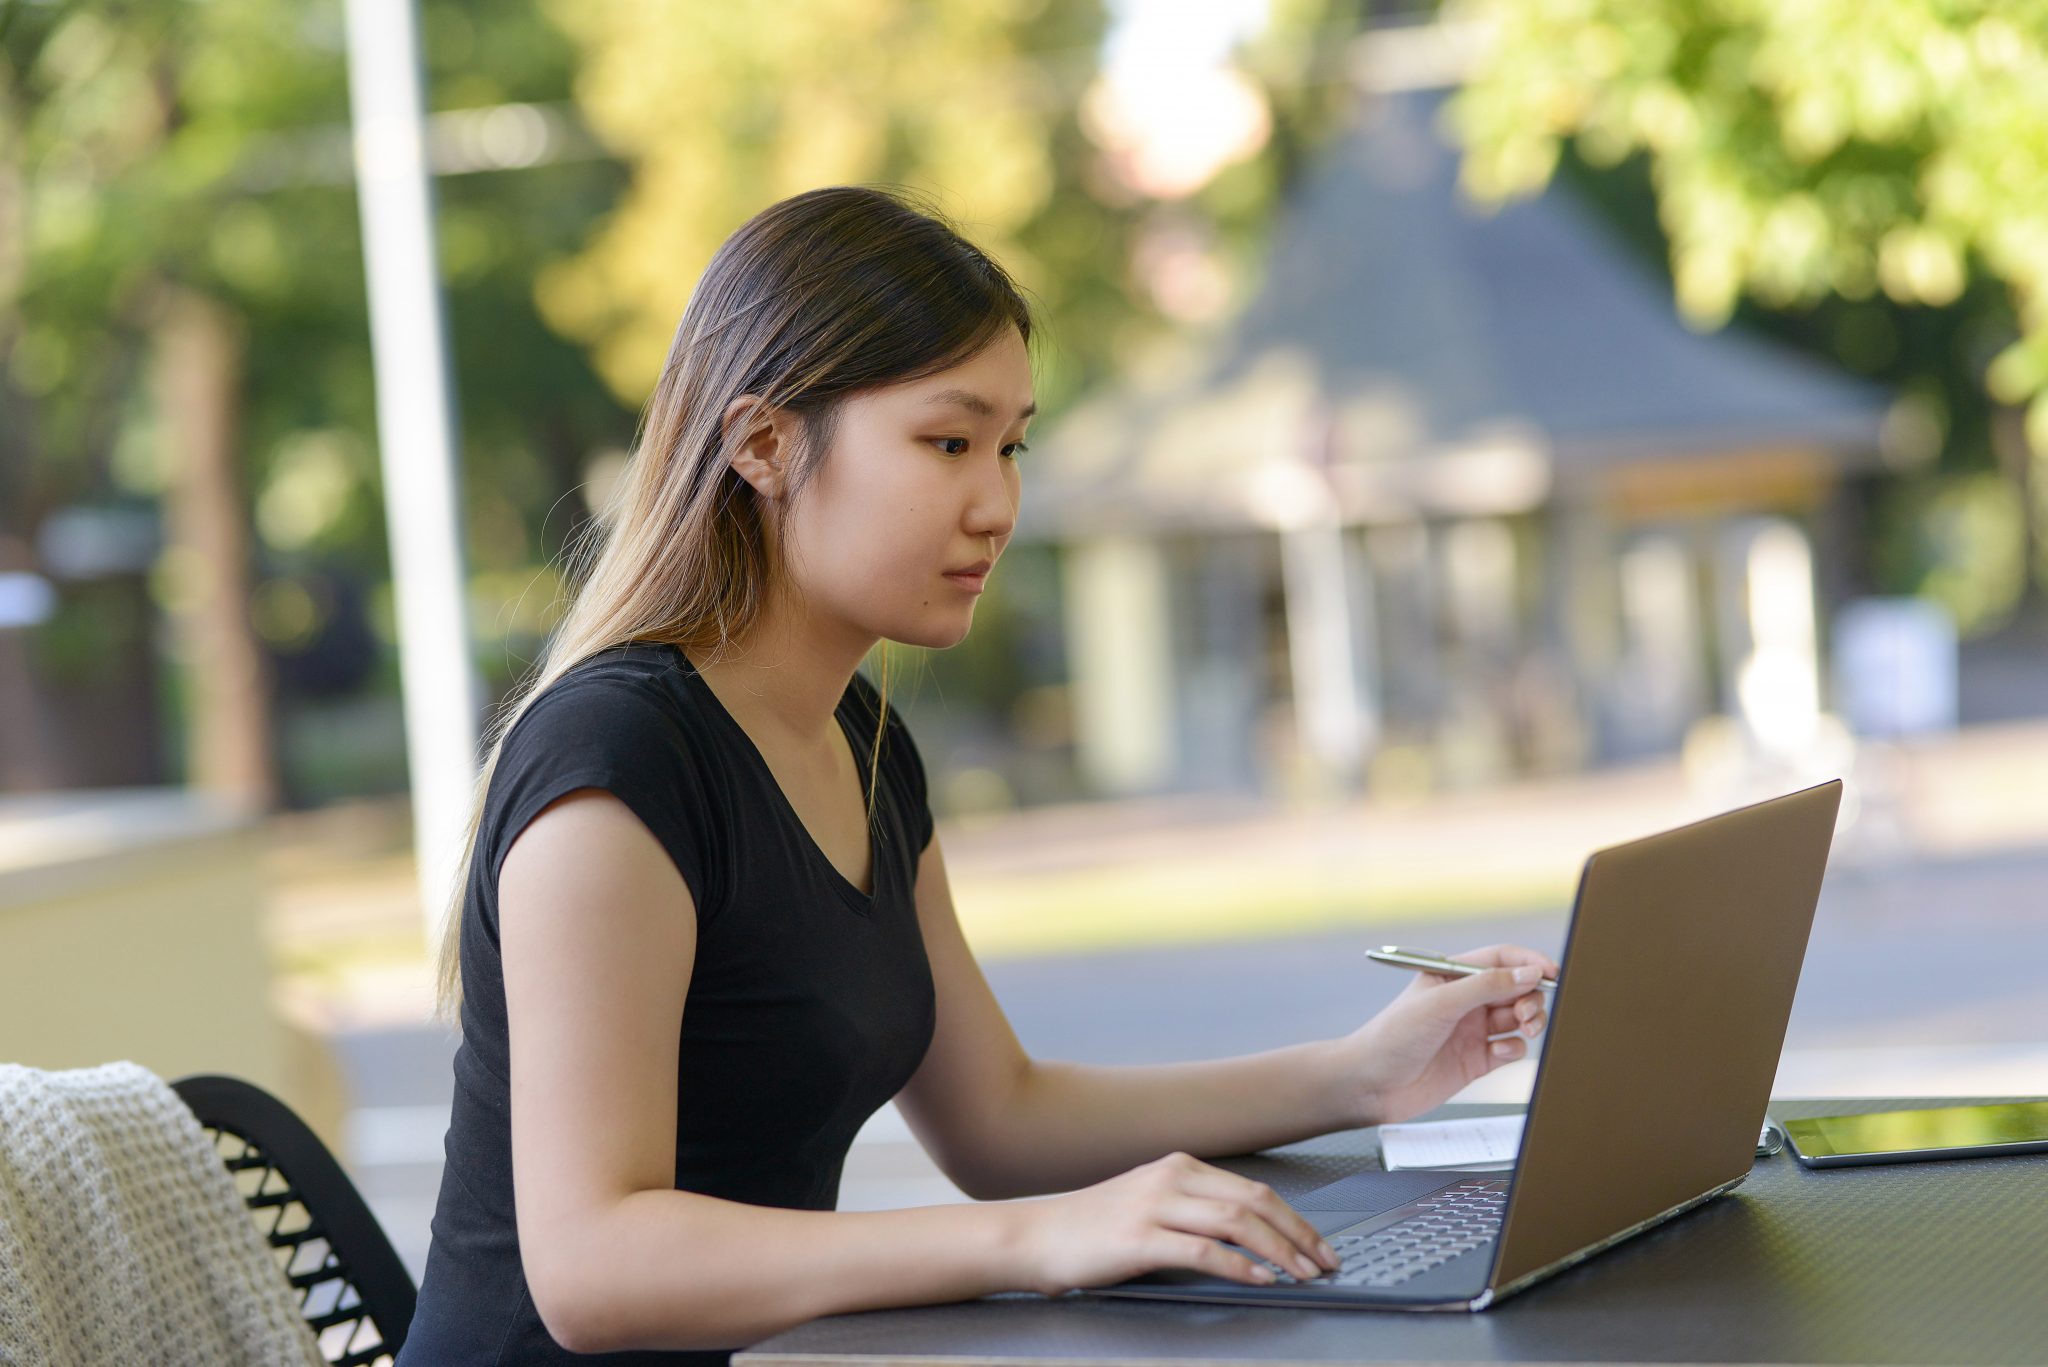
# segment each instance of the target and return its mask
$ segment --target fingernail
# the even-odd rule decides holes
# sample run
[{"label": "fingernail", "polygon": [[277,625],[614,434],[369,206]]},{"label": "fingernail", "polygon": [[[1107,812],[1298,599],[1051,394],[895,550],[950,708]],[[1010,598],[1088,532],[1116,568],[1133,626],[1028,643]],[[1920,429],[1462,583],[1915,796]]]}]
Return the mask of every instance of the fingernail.
[{"label": "fingernail", "polygon": [[1313,1278],[1322,1274],[1323,1269],[1318,1266],[1305,1254],[1297,1258],[1297,1275],[1306,1278]]},{"label": "fingernail", "polygon": [[1333,1247],[1325,1241],[1319,1245],[1319,1252],[1325,1261],[1337,1262],[1337,1255]]},{"label": "fingernail", "polygon": [[1502,1040],[1493,1042],[1492,1053],[1497,1056],[1506,1057],[1512,1052],[1512,1046],[1508,1041]]},{"label": "fingernail", "polygon": [[1271,1268],[1262,1263],[1254,1265],[1252,1274],[1255,1280],[1268,1283],[1273,1281],[1276,1274]]},{"label": "fingernail", "polygon": [[1540,970],[1533,966],[1519,966],[1513,970],[1513,979],[1518,983],[1530,983],[1540,980]]}]

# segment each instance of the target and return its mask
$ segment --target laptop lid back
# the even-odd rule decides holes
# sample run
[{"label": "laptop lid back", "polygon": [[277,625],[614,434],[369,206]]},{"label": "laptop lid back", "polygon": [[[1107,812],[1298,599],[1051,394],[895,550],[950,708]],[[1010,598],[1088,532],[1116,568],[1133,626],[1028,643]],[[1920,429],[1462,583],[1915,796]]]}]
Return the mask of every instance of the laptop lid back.
[{"label": "laptop lid back", "polygon": [[1833,781],[1594,853],[1583,870],[1491,1282],[1502,1293],[1515,1284],[1746,1175],[1770,1096],[1824,872],[1843,785]]}]

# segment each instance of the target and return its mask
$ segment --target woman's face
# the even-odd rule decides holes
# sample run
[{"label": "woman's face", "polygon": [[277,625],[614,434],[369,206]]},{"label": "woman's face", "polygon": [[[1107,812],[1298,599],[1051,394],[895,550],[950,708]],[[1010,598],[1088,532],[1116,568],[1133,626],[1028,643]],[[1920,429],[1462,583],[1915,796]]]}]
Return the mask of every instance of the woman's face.
[{"label": "woman's face", "polygon": [[1013,534],[1020,486],[1016,456],[1034,405],[1028,352],[1017,329],[1009,328],[971,359],[924,378],[856,393],[843,400],[829,450],[793,500],[783,532],[784,565],[811,618],[828,617],[860,634],[928,647],[949,647],[965,637],[985,578]]}]

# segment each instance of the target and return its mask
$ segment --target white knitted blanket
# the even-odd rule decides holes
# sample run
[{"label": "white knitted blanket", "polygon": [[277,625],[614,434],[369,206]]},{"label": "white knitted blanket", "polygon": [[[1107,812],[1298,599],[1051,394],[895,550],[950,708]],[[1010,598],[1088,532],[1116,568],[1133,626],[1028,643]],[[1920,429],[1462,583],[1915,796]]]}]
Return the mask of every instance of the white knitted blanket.
[{"label": "white knitted blanket", "polygon": [[22,1367],[83,1367],[170,1362],[318,1367],[324,1360],[274,1254],[253,1224],[233,1179],[189,1109],[163,1080],[135,1063],[125,1062],[60,1072],[0,1064],[0,1364]]}]

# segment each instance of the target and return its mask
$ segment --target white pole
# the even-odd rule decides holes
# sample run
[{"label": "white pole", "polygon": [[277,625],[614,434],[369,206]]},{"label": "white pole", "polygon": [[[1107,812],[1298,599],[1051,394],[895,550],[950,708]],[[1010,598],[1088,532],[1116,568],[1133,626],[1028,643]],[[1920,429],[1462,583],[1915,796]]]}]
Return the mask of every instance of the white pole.
[{"label": "white pole", "polygon": [[1101,791],[1119,795],[1151,792],[1174,780],[1175,664],[1170,627],[1171,587],[1162,549],[1154,542],[1137,537],[1107,536],[1081,540],[1066,549],[1066,623],[1081,764],[1089,780]]},{"label": "white pole", "polygon": [[469,649],[453,437],[455,425],[434,248],[432,199],[424,156],[421,63],[414,0],[347,0],[349,71],[357,182],[365,253],[384,499],[391,550],[419,893],[430,945],[435,944],[478,760],[480,694]]},{"label": "white pole", "polygon": [[1368,732],[1358,668],[1356,625],[1345,537],[1332,505],[1325,505],[1329,514],[1281,530],[1282,577],[1297,734],[1316,781],[1324,792],[1349,792],[1360,778]]}]

